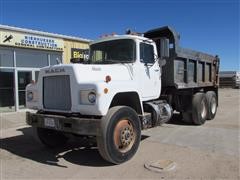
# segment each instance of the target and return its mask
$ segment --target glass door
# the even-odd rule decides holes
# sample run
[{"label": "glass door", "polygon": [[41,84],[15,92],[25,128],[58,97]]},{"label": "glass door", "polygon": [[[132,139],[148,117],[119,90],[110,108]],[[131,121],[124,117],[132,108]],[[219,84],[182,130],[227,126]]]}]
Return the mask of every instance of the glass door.
[{"label": "glass door", "polygon": [[15,91],[14,84],[14,70],[10,69],[0,69],[0,113],[3,112],[13,111],[15,110],[14,95],[14,89]]},{"label": "glass door", "polygon": [[35,77],[34,81],[37,82],[38,80],[39,75],[40,71],[41,70],[36,70],[35,72],[34,70]]},{"label": "glass door", "polygon": [[31,84],[32,78],[32,71],[18,71],[18,97],[19,109],[21,109],[25,108],[26,104],[25,99],[25,95],[26,87],[30,82]]}]

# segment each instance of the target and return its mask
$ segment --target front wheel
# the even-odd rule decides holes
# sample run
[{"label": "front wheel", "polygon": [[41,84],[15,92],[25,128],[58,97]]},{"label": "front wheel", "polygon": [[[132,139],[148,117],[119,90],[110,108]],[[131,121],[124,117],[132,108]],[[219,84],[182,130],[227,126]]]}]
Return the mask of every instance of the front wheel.
[{"label": "front wheel", "polygon": [[115,106],[110,109],[107,114],[101,121],[100,134],[97,138],[97,142],[99,151],[102,157],[106,160],[114,164],[120,164],[127,161],[132,158],[138,149],[141,137],[141,127],[139,118],[136,112],[132,108],[125,106]]}]

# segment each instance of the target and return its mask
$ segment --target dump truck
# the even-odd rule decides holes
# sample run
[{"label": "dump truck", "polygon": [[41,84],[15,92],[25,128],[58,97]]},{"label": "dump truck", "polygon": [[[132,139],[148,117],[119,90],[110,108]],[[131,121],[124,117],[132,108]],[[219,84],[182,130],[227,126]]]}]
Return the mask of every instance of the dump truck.
[{"label": "dump truck", "polygon": [[218,105],[218,87],[219,57],[179,47],[180,36],[172,27],[166,26],[150,30],[144,33],[137,33],[129,31],[123,35],[106,36],[90,43],[89,59],[80,63],[62,64],[41,68],[37,83],[29,84],[26,88],[26,104],[28,108],[38,110],[34,112],[26,112],[26,122],[35,129],[38,136],[42,143],[49,147],[57,147],[62,146],[68,141],[69,135],[91,137],[95,139],[100,154],[105,160],[114,164],[121,164],[132,158],[136,153],[140,143],[142,130],[158,126],[169,121],[176,111],[182,116],[182,120],[188,123],[199,125],[204,124],[206,120],[214,119]]},{"label": "dump truck", "polygon": [[219,76],[219,84],[220,88],[238,88],[239,90],[240,86],[240,71],[220,71]]}]

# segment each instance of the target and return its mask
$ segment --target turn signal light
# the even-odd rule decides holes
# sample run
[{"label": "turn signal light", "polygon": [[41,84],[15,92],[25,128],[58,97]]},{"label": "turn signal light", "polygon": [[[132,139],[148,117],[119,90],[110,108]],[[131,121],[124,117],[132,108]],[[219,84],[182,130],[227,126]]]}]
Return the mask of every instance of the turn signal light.
[{"label": "turn signal light", "polygon": [[109,93],[108,92],[108,88],[105,88],[104,91],[105,94]]},{"label": "turn signal light", "polygon": [[107,83],[111,81],[111,76],[107,75],[105,78],[105,82]]}]

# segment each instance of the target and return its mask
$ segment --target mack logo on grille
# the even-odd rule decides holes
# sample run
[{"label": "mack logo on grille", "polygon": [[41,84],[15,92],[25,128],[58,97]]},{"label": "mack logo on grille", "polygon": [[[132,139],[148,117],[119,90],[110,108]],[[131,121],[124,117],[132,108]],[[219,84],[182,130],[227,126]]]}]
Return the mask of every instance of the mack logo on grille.
[{"label": "mack logo on grille", "polygon": [[65,69],[61,68],[57,68],[53,69],[49,69],[45,70],[45,73],[56,73],[65,72]]}]

